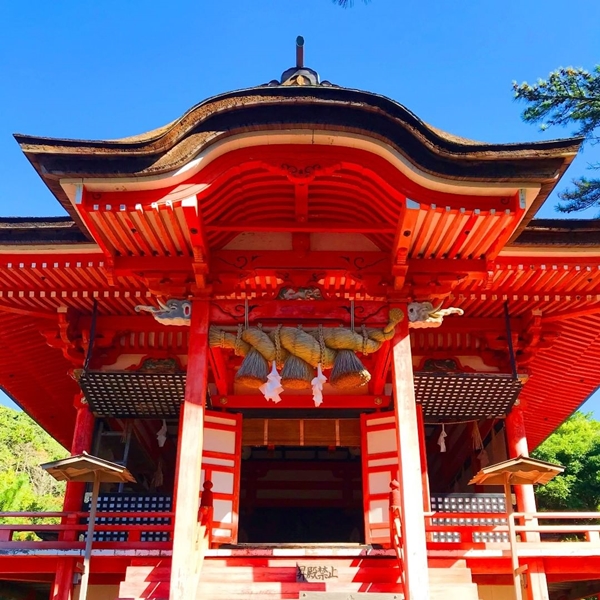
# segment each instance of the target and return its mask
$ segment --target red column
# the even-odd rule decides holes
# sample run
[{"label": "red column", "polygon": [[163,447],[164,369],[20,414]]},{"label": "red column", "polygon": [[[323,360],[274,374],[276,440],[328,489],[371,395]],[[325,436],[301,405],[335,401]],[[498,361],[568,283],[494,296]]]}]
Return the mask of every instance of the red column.
[{"label": "red column", "polygon": [[430,490],[428,472],[427,454],[423,412],[421,404],[416,405],[419,441],[421,468],[421,474],[423,489],[423,503],[424,511],[428,513],[431,509],[430,502]]},{"label": "red column", "polygon": [[[529,456],[528,444],[527,442],[523,407],[516,403],[506,418],[505,423],[508,454],[509,458],[515,458],[519,456]],[[536,512],[536,504],[533,486],[529,485],[525,486],[514,486],[517,502],[517,508],[518,512]]]},{"label": "red column", "polygon": [[[89,452],[92,445],[94,425],[94,417],[82,395],[77,395],[74,404],[77,412],[71,448],[71,455],[81,454],[84,450]],[[72,600],[73,581],[75,561],[71,558],[66,558],[58,561],[57,569],[52,590],[51,600]],[[85,484],[81,483],[70,482],[67,483],[63,506],[63,511],[81,511]],[[66,531],[61,536],[62,541],[71,541],[76,539],[76,533]],[[63,524],[70,522],[73,519],[63,519]]]},{"label": "red column", "polygon": [[[526,434],[523,405],[516,403],[505,420],[507,443],[509,458],[515,458],[519,456],[528,456],[529,452]],[[538,560],[528,560],[528,571],[524,574],[527,584],[527,600],[548,600],[547,582],[543,562]],[[537,511],[534,490],[532,485],[518,486],[514,486],[517,502],[517,512],[533,513]],[[534,531],[522,534],[522,540],[529,542],[540,542],[540,535]],[[533,519],[528,523],[537,524],[537,519]]]},{"label": "red column", "polygon": [[64,558],[57,561],[57,568],[51,593],[50,600],[71,600],[73,596],[73,581],[75,562],[74,558]]},{"label": "red column", "polygon": [[[90,452],[93,440],[94,422],[94,416],[89,407],[84,401],[82,396],[76,396],[75,407],[77,411],[75,426],[71,448],[71,455],[81,454],[83,451]],[[82,483],[71,482],[67,484],[63,507],[63,511],[80,511],[82,506],[83,496],[86,484]]]},{"label": "red column", "polygon": [[173,537],[173,548],[170,593],[170,600],[188,600],[196,595],[197,584],[195,541],[198,517],[203,439],[204,409],[207,390],[209,310],[208,300],[194,300],[192,306],[185,398],[181,408],[180,417],[174,497],[175,523]]},{"label": "red column", "polygon": [[413,368],[407,317],[405,312],[405,318],[399,325],[393,341],[392,379],[398,432],[399,466],[399,476],[402,514],[403,556],[406,586],[406,600],[424,600],[429,598],[429,581],[423,500],[425,492],[423,485],[420,451],[420,435],[414,391]]}]

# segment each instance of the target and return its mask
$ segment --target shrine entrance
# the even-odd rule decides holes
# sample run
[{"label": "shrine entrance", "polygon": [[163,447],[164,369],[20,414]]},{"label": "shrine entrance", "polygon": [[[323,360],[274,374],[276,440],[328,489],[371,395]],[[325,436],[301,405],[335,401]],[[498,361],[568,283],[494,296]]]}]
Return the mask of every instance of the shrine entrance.
[{"label": "shrine entrance", "polygon": [[260,544],[365,543],[360,440],[360,420],[353,419],[244,419],[240,490],[238,543]]}]

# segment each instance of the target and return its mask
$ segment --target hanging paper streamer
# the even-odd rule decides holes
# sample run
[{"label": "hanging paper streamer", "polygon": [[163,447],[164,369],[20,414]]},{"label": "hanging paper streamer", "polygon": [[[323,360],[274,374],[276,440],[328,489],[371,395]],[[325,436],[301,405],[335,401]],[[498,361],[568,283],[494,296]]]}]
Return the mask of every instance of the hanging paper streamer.
[{"label": "hanging paper streamer", "polygon": [[163,418],[162,425],[162,426],[156,434],[157,440],[159,447],[163,447],[166,441],[167,437],[167,424],[165,420]]},{"label": "hanging paper streamer", "polygon": [[267,381],[258,388],[267,400],[271,400],[275,403],[281,402],[280,393],[284,391],[283,387],[281,385],[281,377],[277,370],[276,361],[273,361],[271,370],[267,377]]},{"label": "hanging paper streamer", "polygon": [[324,384],[327,380],[326,376],[322,372],[321,364],[319,363],[317,366],[317,376],[312,379],[311,383],[315,407],[319,407],[323,401],[323,388]]},{"label": "hanging paper streamer", "polygon": [[445,426],[446,425],[442,424],[442,430],[438,438],[437,443],[440,447],[440,452],[445,454],[446,450],[446,445],[445,438],[447,437],[447,433],[445,431]]},{"label": "hanging paper streamer", "polygon": [[477,421],[473,421],[472,430],[472,434],[473,450],[483,450],[483,442]]}]

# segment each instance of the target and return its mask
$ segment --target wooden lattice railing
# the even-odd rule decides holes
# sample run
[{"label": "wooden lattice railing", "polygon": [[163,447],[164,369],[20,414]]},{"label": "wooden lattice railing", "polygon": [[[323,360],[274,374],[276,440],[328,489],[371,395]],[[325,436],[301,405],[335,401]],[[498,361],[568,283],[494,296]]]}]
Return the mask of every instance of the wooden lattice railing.
[{"label": "wooden lattice railing", "polygon": [[[507,540],[511,529],[514,533],[517,552],[526,551],[527,556],[543,555],[550,548],[556,549],[560,543],[568,554],[600,547],[600,512],[566,512],[512,513],[509,518],[504,512],[491,515],[479,512],[432,512],[425,515],[425,524],[429,548],[466,549],[476,548],[485,553],[486,548],[508,547],[508,541],[489,542],[482,540],[482,533],[504,534]],[[0,551],[42,550],[46,553],[53,550],[82,550],[85,544],[83,538],[87,529],[88,512],[2,512],[0,518],[5,523],[0,523]],[[96,532],[125,532],[127,540],[123,541],[94,541],[94,548],[103,549],[143,548],[148,549],[171,549],[172,541],[141,541],[142,534],[149,532],[166,532],[172,536],[174,512],[102,512],[97,514]],[[200,509],[197,534],[198,550],[202,549],[202,559],[210,543],[212,524],[212,507],[204,505]],[[402,523],[400,509],[396,503],[390,508],[391,544],[398,558],[402,560]],[[157,524],[147,523],[141,524],[131,523],[113,524],[105,521],[142,518],[154,518],[163,523]],[[432,533],[459,533],[460,539],[448,536],[444,542],[432,541]],[[35,533],[37,540],[23,540],[20,534]],[[486,518],[503,521],[503,524],[483,523]],[[170,520],[170,524],[164,524],[164,520]],[[526,538],[526,534],[538,534]]]},{"label": "wooden lattice railing", "polygon": [[[78,511],[79,512],[0,512],[0,519],[5,522],[0,524],[0,550],[42,549],[46,551],[54,549],[58,550],[83,549],[85,544],[83,537],[88,527],[86,521],[90,513]],[[94,535],[104,532],[124,532],[125,541],[94,541],[94,548],[146,548],[169,549],[173,543],[169,541],[142,541],[142,534],[165,532],[172,536],[174,512],[98,512],[96,516]],[[146,521],[156,519],[157,523],[146,522],[142,524],[136,523],[114,523],[109,521],[122,520],[133,520],[142,518]],[[38,539],[23,540],[19,534],[32,534]],[[167,519],[172,522],[166,524]]]}]

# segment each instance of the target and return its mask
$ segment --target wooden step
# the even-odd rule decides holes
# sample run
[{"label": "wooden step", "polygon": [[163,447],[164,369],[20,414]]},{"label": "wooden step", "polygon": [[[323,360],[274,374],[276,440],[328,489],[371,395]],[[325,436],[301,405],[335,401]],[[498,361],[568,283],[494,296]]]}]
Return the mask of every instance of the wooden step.
[{"label": "wooden step", "polygon": [[[197,596],[198,600],[209,598],[216,600],[247,600],[249,595],[253,600],[267,600],[302,599],[302,592],[310,600],[310,593],[316,598],[320,595],[324,600],[335,599],[328,594],[340,594],[342,598],[367,596],[373,600],[379,595],[383,598],[403,598],[399,567],[395,558],[387,556],[313,556],[281,557],[269,555],[256,556],[206,557],[204,563]],[[170,559],[133,559],[120,588],[119,600],[167,600],[169,595]],[[436,559],[430,561],[430,600],[478,600],[477,586],[472,583],[471,573],[464,560]],[[322,581],[297,581],[298,566],[326,566],[333,569],[336,576]]]},{"label": "wooden step", "polygon": [[440,586],[431,585],[430,587],[429,600],[479,600],[479,596],[478,589],[476,584],[471,583],[469,584],[454,584],[446,586]]}]

